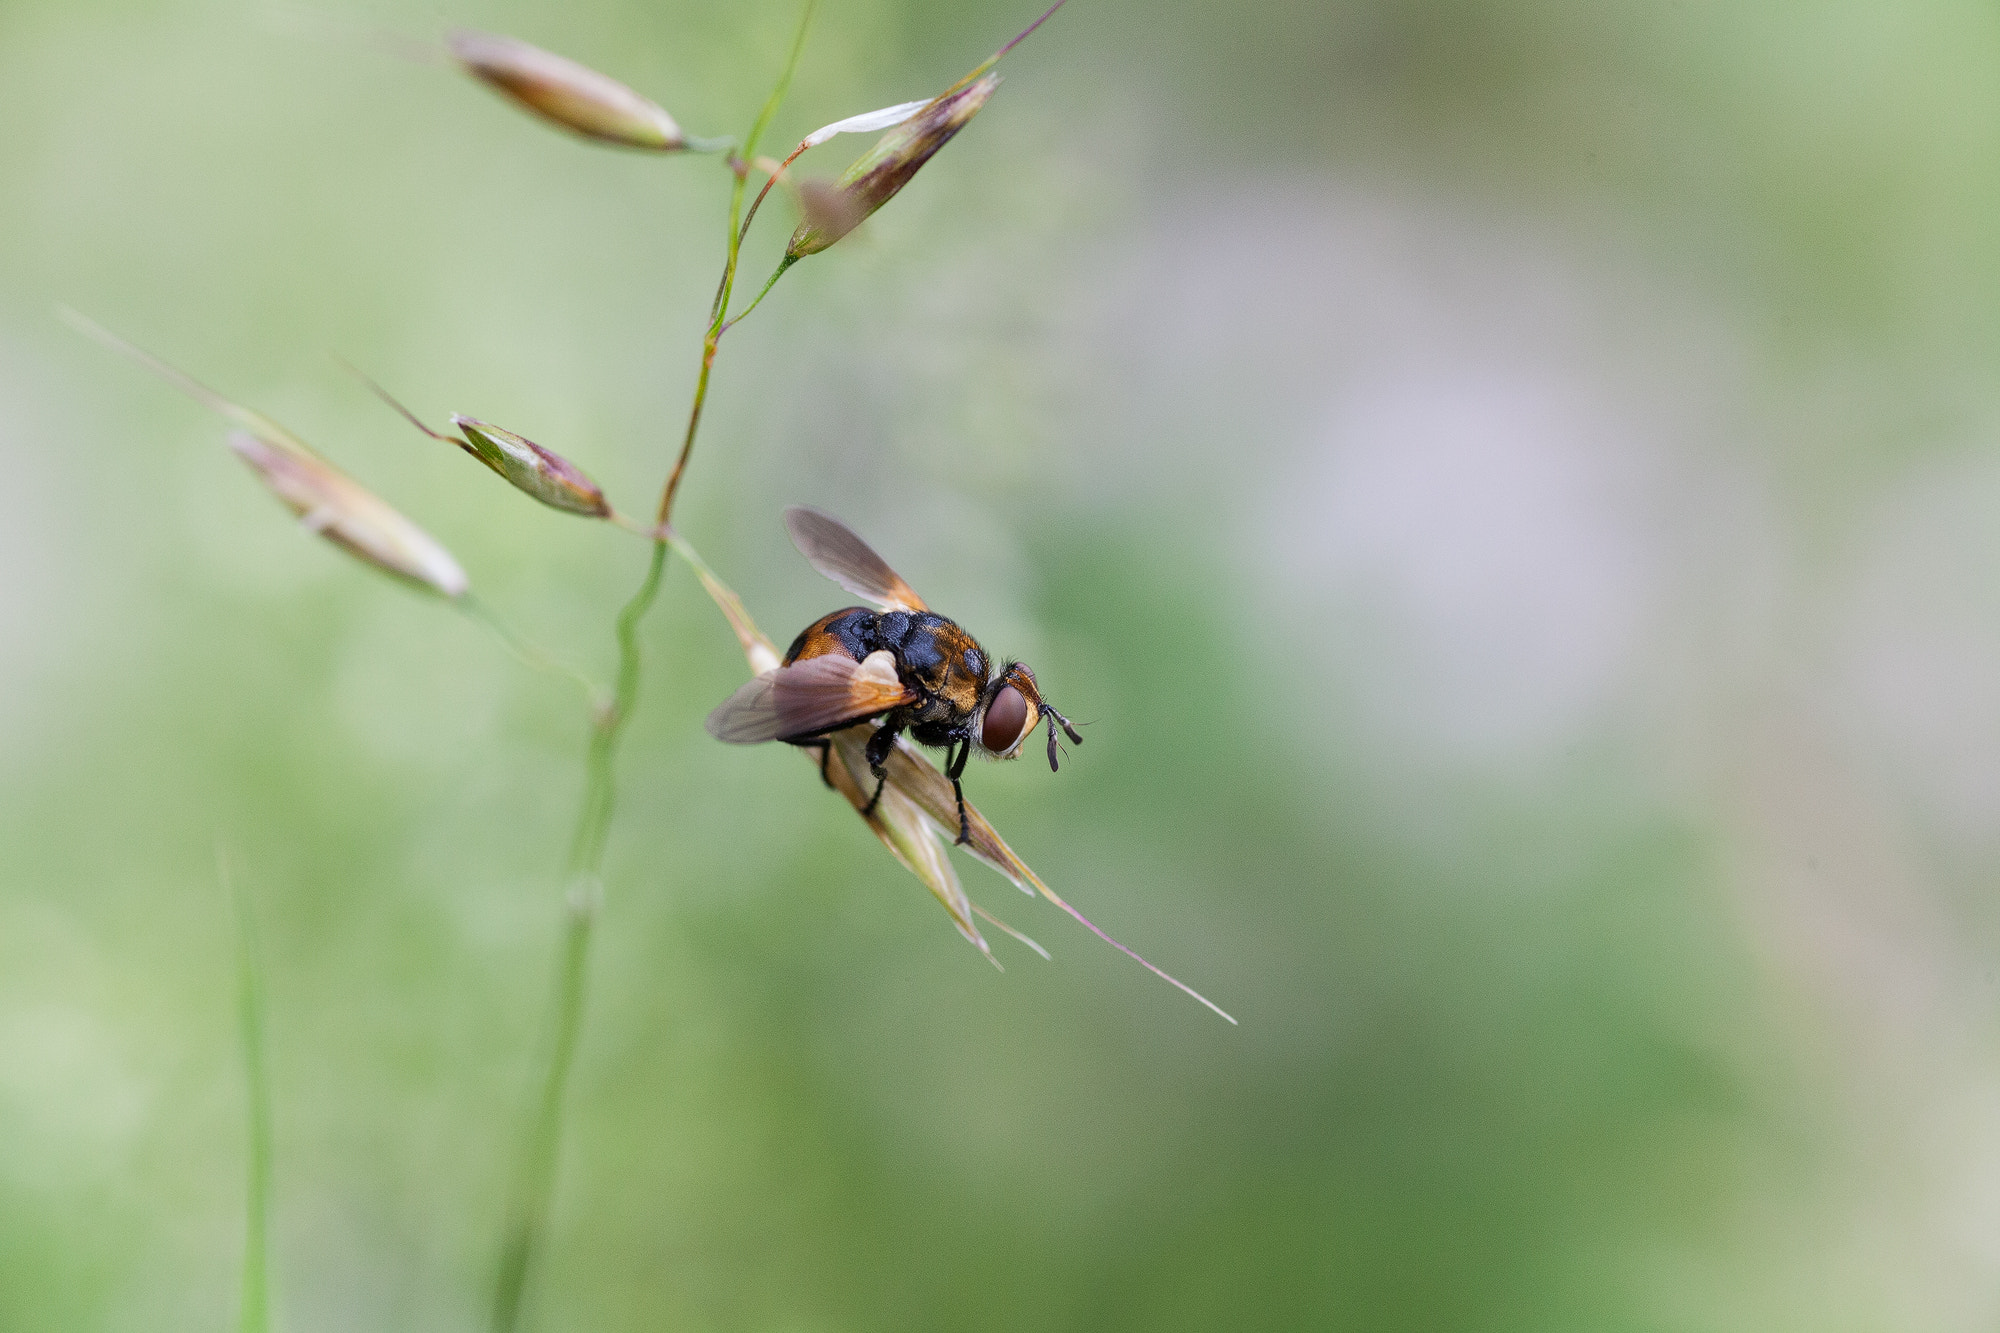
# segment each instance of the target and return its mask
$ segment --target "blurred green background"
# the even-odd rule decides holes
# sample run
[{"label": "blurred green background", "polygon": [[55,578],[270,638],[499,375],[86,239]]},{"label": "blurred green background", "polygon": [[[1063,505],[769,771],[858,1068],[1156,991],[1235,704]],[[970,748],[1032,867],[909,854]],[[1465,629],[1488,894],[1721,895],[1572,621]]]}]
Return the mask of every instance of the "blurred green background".
[{"label": "blurred green background", "polygon": [[[2000,17],[1990,4],[1076,0],[1010,58],[995,101],[867,230],[798,268],[725,344],[681,524],[779,642],[845,598],[790,551],[777,514],[798,501],[838,511],[994,651],[1024,657],[1089,736],[1070,764],[973,768],[969,791],[1059,893],[1243,1020],[1225,1024],[969,861],[973,896],[1053,948],[1051,965],[998,938],[998,974],[794,755],[711,743],[699,720],[743,675],[724,623],[678,563],[645,637],[651,674],[629,743],[551,1248],[531,1290],[533,1328],[720,1330],[1980,1330],[2000,1314]],[[223,447],[219,421],[55,321],[66,302],[291,426],[443,539],[510,619],[599,675],[645,551],[631,538],[536,509],[462,456],[409,433],[333,363],[350,358],[432,420],[462,410],[559,448],[644,511],[677,444],[721,249],[725,172],[568,142],[448,71],[396,57],[378,32],[511,31],[633,82],[700,134],[741,132],[766,94],[795,12],[789,3],[349,4],[0,0],[0,1328],[214,1330],[234,1318],[246,1155],[231,913],[213,850],[226,841],[262,927],[277,1137],[273,1274],[286,1330],[480,1327],[514,1143],[535,1070],[586,725],[573,693],[509,660],[475,627],[302,536]],[[773,139],[943,87],[1034,16],[1005,4],[827,0]],[[761,280],[790,223],[776,208],[746,268]],[[806,160],[834,173],[867,143],[845,138]]]}]

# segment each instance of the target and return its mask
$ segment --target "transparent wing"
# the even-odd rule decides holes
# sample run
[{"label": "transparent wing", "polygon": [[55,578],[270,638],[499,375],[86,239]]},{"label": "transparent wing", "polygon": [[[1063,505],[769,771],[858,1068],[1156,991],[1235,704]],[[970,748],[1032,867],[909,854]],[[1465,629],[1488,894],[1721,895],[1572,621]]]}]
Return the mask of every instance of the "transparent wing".
[{"label": "transparent wing", "polygon": [[860,664],[839,653],[820,656],[769,671],[748,682],[709,715],[704,726],[712,736],[727,743],[748,744],[811,735],[859,722],[914,700],[914,695],[897,679],[891,654],[879,651]]},{"label": "transparent wing", "polygon": [[922,611],[928,609],[923,600],[856,534],[833,516],[809,507],[797,506],[785,510],[785,522],[796,547],[818,571],[850,592],[888,610]]}]

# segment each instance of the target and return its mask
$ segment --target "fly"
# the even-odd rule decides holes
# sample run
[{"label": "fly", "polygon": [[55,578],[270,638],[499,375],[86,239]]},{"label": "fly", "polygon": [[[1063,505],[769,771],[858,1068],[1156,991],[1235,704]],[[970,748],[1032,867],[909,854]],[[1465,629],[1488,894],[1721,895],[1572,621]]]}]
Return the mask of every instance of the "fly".
[{"label": "fly", "polygon": [[743,744],[777,741],[819,750],[824,779],[834,731],[880,720],[864,751],[877,785],[863,814],[872,814],[886,782],[886,761],[903,732],[920,744],[945,750],[945,770],[957,799],[960,845],[970,837],[960,777],[974,749],[994,760],[1018,757],[1027,738],[1046,719],[1051,771],[1058,767],[1057,725],[1074,744],[1084,739],[1069,720],[1044,700],[1032,671],[1022,662],[995,663],[973,637],[953,621],[934,612],[861,538],[837,519],[813,508],[792,507],[783,515],[794,544],[819,572],[877,608],[854,606],[831,612],[800,632],[779,667],[748,682],[709,715],[705,728],[720,741]]}]

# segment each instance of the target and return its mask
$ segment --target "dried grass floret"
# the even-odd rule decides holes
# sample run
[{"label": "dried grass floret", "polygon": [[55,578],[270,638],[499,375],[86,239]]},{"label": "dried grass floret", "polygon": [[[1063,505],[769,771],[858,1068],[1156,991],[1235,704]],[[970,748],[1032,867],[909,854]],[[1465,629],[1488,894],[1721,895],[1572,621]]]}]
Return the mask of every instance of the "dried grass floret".
[{"label": "dried grass floret", "polygon": [[662,108],[624,84],[575,61],[505,35],[462,29],[451,32],[445,41],[453,57],[469,73],[538,117],[580,136],[623,147],[660,152],[678,151],[690,145],[676,121]]}]

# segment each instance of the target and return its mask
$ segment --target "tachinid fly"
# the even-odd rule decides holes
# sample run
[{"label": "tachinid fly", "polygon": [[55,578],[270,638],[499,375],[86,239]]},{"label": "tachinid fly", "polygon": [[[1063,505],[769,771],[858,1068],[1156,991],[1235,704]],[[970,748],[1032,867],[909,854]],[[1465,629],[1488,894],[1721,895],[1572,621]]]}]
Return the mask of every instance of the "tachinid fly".
[{"label": "tachinid fly", "polygon": [[861,538],[832,516],[804,506],[785,511],[786,525],[798,550],[825,576],[879,608],[847,607],[822,617],[797,635],[780,666],[751,680],[711,713],[705,725],[710,734],[724,742],[750,744],[775,740],[820,750],[823,777],[834,731],[881,719],[864,752],[877,785],[864,815],[880,800],[888,757],[903,731],[919,743],[946,750],[945,772],[957,794],[960,844],[970,836],[960,778],[974,748],[995,759],[1017,758],[1027,737],[1047,718],[1049,766],[1057,768],[1057,725],[1074,744],[1083,741],[1075,727],[1043,698],[1031,669],[1015,661],[997,667],[976,640],[956,623],[934,612]]}]

